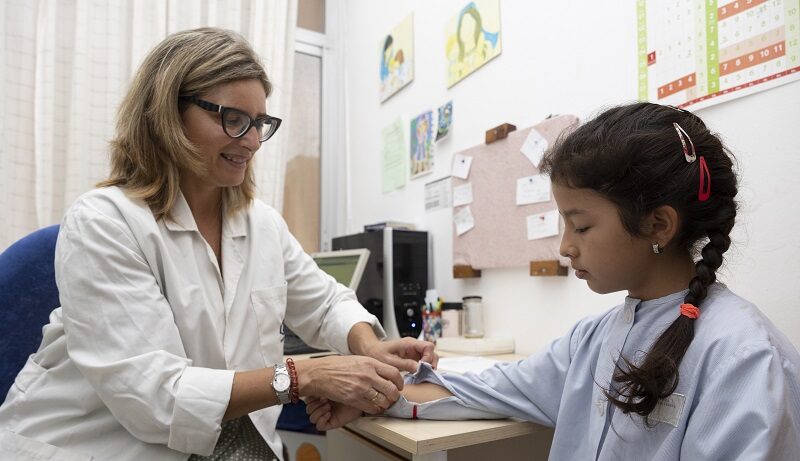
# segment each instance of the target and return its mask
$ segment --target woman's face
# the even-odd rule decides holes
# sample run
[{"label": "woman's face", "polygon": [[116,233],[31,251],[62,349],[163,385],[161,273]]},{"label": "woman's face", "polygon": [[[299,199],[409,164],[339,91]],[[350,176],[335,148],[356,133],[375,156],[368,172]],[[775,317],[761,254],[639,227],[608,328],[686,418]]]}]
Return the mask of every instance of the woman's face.
[{"label": "woman's face", "polygon": [[[199,176],[191,172],[182,172],[182,185],[189,183],[194,187],[207,188],[217,188],[237,186],[244,181],[248,166],[260,145],[258,132],[253,126],[241,138],[230,138],[223,129],[220,114],[203,109],[192,103],[181,115],[186,136],[200,149],[205,167],[205,174]],[[203,100],[222,106],[241,110],[254,119],[266,115],[266,94],[261,82],[255,78],[224,83],[199,96]]]}]

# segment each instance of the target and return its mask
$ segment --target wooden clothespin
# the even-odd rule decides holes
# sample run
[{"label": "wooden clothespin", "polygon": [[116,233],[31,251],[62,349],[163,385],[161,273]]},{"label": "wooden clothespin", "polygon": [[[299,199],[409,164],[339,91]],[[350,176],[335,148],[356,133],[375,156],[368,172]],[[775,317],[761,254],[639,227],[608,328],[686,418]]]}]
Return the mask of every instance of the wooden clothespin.
[{"label": "wooden clothespin", "polygon": [[485,144],[490,144],[498,140],[506,138],[510,132],[516,131],[516,126],[508,123],[504,123],[496,127],[486,131],[485,138]]}]

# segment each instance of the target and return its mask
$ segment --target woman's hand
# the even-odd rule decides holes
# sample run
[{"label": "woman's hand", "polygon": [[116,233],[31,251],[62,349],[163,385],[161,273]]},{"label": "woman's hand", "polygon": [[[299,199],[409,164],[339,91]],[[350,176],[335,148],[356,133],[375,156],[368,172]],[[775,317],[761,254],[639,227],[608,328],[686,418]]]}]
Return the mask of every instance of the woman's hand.
[{"label": "woman's hand", "polygon": [[343,403],[358,410],[372,414],[377,414],[389,407],[399,398],[403,383],[400,373],[396,368],[369,357],[357,356],[332,356],[295,362],[300,395],[320,398]]},{"label": "woman's hand", "polygon": [[382,362],[393,366],[400,370],[411,372],[416,372],[420,360],[431,364],[434,369],[438,363],[438,357],[434,350],[434,344],[407,337],[398,340],[384,341],[378,340],[369,324],[362,322],[354,325],[348,335],[348,344],[351,351],[355,354],[368,356]]},{"label": "woman's hand", "polygon": [[406,337],[401,339],[374,343],[366,352],[367,355],[387,364],[391,365],[399,369],[413,373],[417,371],[419,361],[424,361],[430,363],[435,370],[438,363],[438,356],[434,351],[434,344],[429,342]]},{"label": "woman's hand", "polygon": [[310,421],[316,426],[317,430],[325,431],[341,427],[361,416],[362,412],[356,408],[337,402],[332,402],[324,398],[310,398],[306,400],[306,411],[310,418]]}]

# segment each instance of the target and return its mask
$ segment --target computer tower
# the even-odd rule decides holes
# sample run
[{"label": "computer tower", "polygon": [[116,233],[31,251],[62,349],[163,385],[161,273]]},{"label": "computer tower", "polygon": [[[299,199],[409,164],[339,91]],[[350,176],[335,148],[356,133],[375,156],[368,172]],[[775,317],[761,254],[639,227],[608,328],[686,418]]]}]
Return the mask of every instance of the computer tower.
[{"label": "computer tower", "polygon": [[366,248],[371,252],[356,294],[359,301],[368,311],[378,317],[389,338],[409,337],[419,337],[422,327],[422,310],[424,306],[425,293],[428,288],[428,233],[423,231],[398,230],[388,227],[378,230],[334,238],[332,242],[332,250]]}]

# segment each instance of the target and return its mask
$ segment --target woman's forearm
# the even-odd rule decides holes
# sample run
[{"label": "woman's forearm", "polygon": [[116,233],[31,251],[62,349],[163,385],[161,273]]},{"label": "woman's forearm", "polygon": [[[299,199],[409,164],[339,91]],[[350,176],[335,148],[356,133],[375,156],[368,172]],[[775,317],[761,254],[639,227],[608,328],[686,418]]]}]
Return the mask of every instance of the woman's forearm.
[{"label": "woman's forearm", "polygon": [[365,322],[359,322],[354,325],[348,333],[347,342],[351,353],[358,355],[369,355],[370,348],[380,341],[375,334],[370,324]]},{"label": "woman's forearm", "polygon": [[272,388],[273,368],[263,368],[258,370],[240,371],[235,373],[228,407],[223,417],[223,421],[234,419],[269,406],[277,405],[279,403],[276,395]]}]

